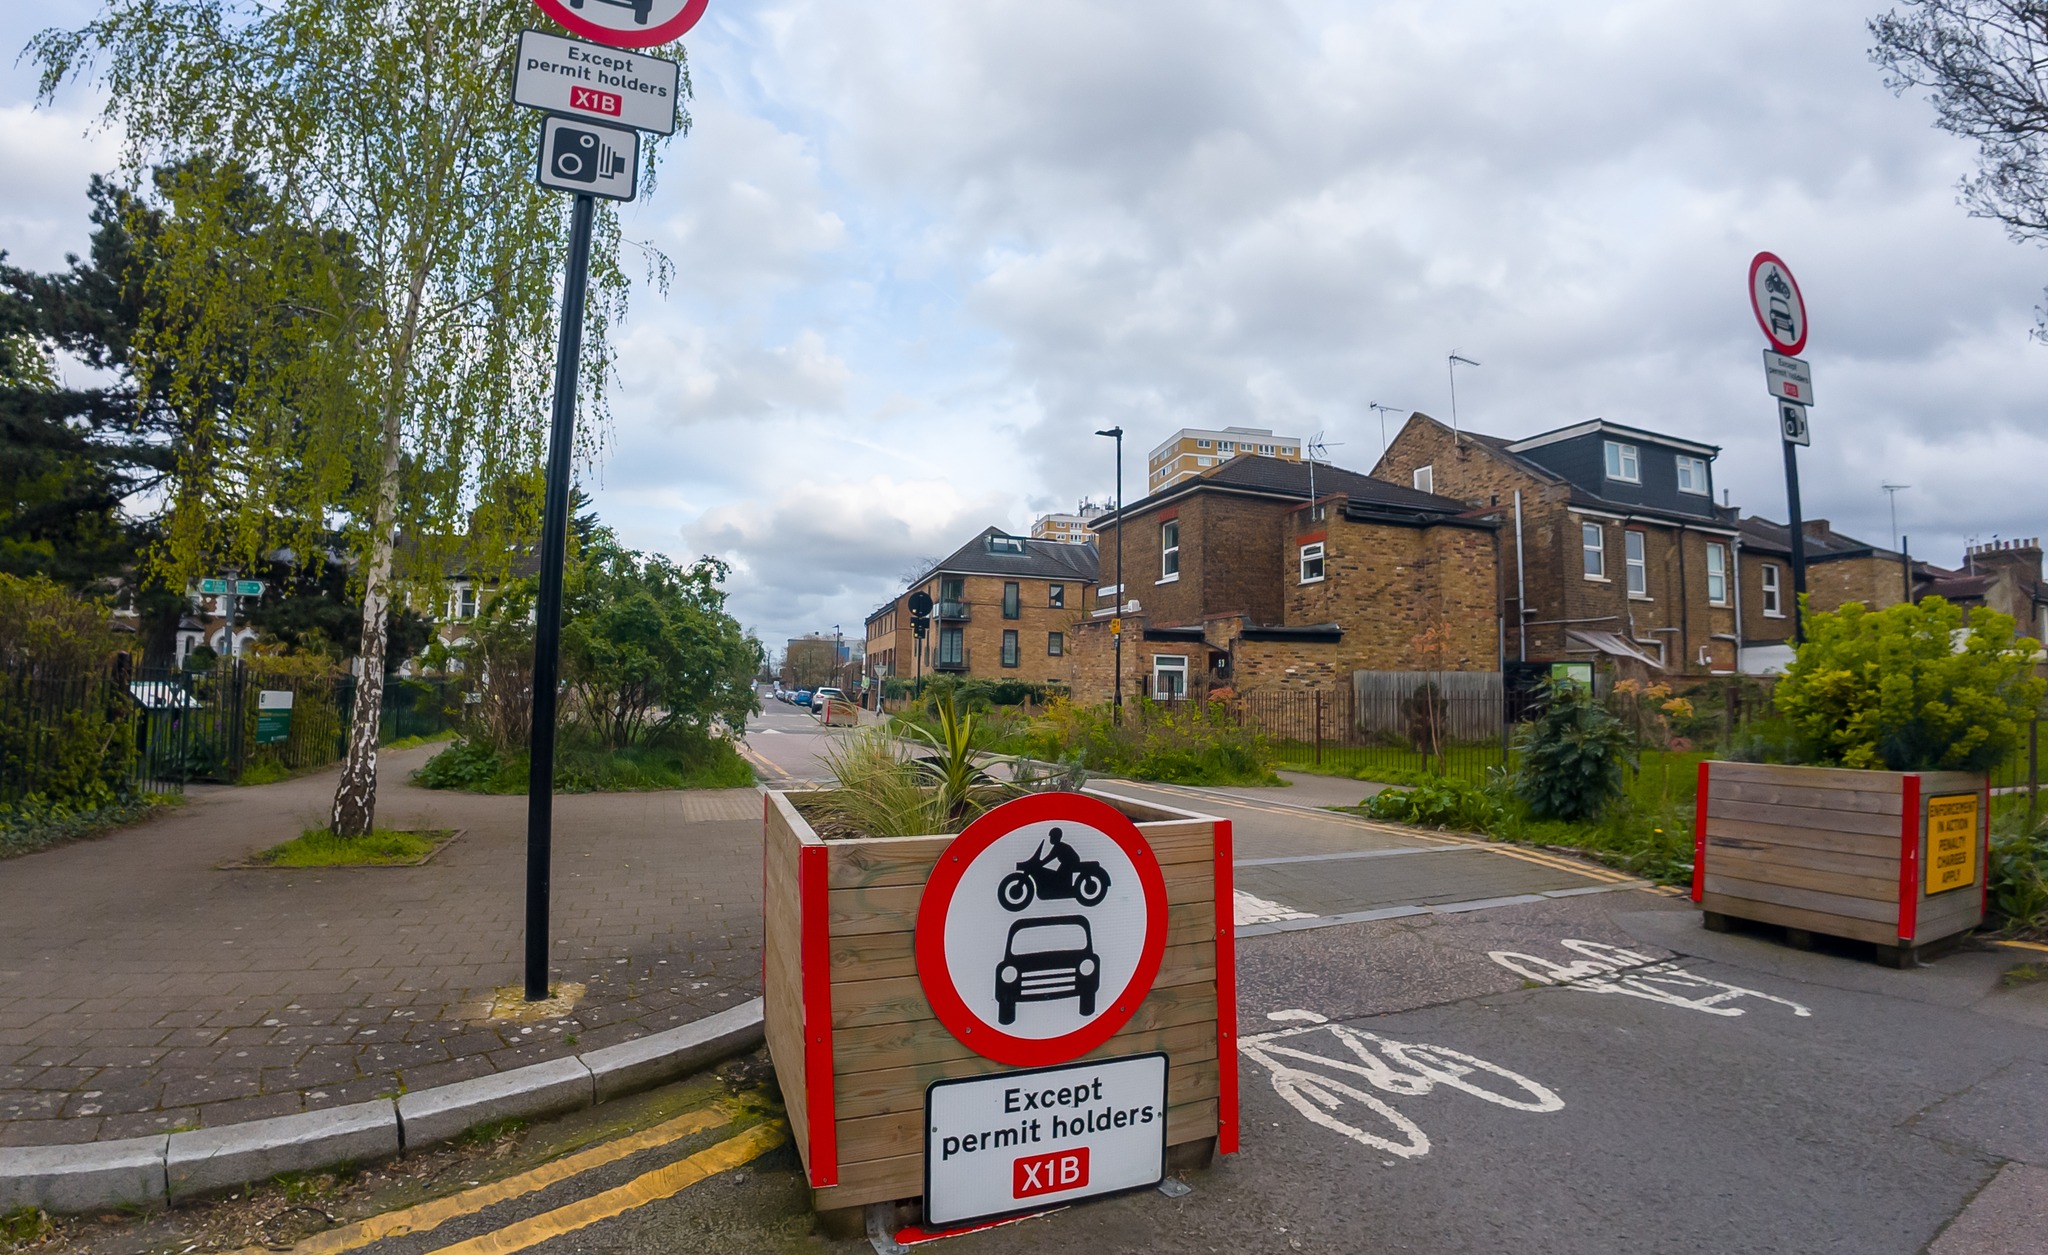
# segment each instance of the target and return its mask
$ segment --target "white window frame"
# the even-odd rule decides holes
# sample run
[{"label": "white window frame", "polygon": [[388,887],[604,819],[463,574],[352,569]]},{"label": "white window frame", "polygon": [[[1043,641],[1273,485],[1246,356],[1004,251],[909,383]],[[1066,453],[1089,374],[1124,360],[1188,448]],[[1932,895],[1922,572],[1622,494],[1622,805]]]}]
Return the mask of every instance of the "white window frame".
[{"label": "white window frame", "polygon": [[1195,444],[1198,449],[1209,449],[1211,446],[1211,441],[1207,439],[1196,439]]},{"label": "white window frame", "polygon": [[1783,618],[1781,575],[1781,569],[1776,562],[1760,562],[1759,569],[1762,614],[1767,618]]},{"label": "white window frame", "polygon": [[[1300,545],[1298,557],[1298,582],[1303,585],[1323,582],[1325,578],[1325,542],[1318,541]],[[1311,561],[1314,563],[1315,573],[1312,577],[1309,573]]]},{"label": "white window frame", "polygon": [[1639,529],[1625,528],[1624,533],[1624,552],[1628,594],[1632,598],[1650,600],[1647,584],[1647,535]]},{"label": "white window frame", "polygon": [[[1706,572],[1708,600],[1711,605],[1722,606],[1729,604],[1728,570],[1728,547],[1720,542],[1708,542],[1706,549]],[[1716,592],[1717,583],[1720,591]]]},{"label": "white window frame", "polygon": [[[1711,489],[1706,459],[1690,455],[1679,455],[1676,459],[1678,491],[1689,494],[1711,496]],[[1690,487],[1687,479],[1693,480]]]},{"label": "white window frame", "polygon": [[1620,482],[1639,484],[1641,480],[1640,453],[1634,444],[1610,440],[1604,442],[1604,467],[1607,478]]},{"label": "white window frame", "polygon": [[1157,583],[1173,582],[1179,580],[1180,564],[1180,536],[1178,518],[1162,522],[1160,526],[1161,550],[1161,576]]},{"label": "white window frame", "polygon": [[1606,582],[1604,552],[1604,526],[1596,522],[1584,521],[1581,528],[1582,558],[1582,569],[1587,580]]},{"label": "white window frame", "polygon": [[1433,464],[1427,464],[1415,469],[1411,475],[1411,485],[1415,490],[1433,494]]},{"label": "white window frame", "polygon": [[[1185,697],[1187,692],[1188,666],[1188,655],[1153,655],[1153,680],[1152,695],[1155,700],[1167,700],[1173,697]],[[1162,685],[1162,680],[1169,675],[1177,675],[1179,679],[1178,687],[1170,690]]]}]

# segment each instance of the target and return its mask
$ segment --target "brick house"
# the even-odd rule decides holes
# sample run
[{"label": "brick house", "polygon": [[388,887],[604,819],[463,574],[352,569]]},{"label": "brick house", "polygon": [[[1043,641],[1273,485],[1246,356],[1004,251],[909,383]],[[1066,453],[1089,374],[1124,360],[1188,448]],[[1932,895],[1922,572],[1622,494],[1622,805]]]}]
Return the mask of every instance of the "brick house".
[{"label": "brick house", "polygon": [[2044,576],[2043,551],[2039,537],[2010,541],[1996,541],[1968,547],[1962,568],[1953,572],[1917,563],[1916,598],[1938,594],[1969,609],[1981,605],[2013,617],[2019,633],[2048,643],[2048,576]]},{"label": "brick house", "polygon": [[[980,679],[1065,684],[1071,679],[1066,646],[1073,622],[1083,612],[1098,575],[1095,545],[1015,536],[990,526],[866,618],[867,674],[875,679],[944,673]],[[930,626],[920,659],[907,604],[910,594],[922,590],[934,601]]]},{"label": "brick house", "polygon": [[[1253,455],[1231,460],[1095,520],[1104,576],[1090,614],[1074,628],[1069,652],[1076,700],[1103,701],[1114,693],[1115,644],[1110,625],[1121,602],[1125,695],[1199,695],[1227,687],[1242,693],[1271,689],[1348,689],[1354,670],[1499,670],[1497,522],[1468,511],[1461,503],[1333,467]],[[1126,588],[1115,585],[1119,526]]]},{"label": "brick house", "polygon": [[1739,533],[1733,512],[1713,504],[1712,470],[1719,448],[1597,419],[1514,441],[1451,428],[1420,412],[1411,415],[1372,472],[1377,479],[1458,499],[1469,507],[1498,511],[1502,519],[1502,602],[1507,659],[1528,662],[1594,662],[1636,676],[1728,673],[1738,665],[1734,554]]},{"label": "brick house", "polygon": [[[1789,527],[1764,518],[1752,516],[1741,519],[1734,552],[1736,601],[1741,624],[1740,670],[1747,675],[1780,673],[1792,658],[1794,600]],[[1803,520],[1809,607],[1816,612],[1830,612],[1853,600],[1875,611],[1906,600],[1908,556],[1838,533],[1824,520]]]}]

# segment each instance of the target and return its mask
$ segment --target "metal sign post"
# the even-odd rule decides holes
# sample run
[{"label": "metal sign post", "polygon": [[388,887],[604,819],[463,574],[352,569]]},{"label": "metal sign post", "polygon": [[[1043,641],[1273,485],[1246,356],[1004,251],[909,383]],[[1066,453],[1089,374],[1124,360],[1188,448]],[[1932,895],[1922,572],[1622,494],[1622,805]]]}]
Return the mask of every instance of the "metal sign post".
[{"label": "metal sign post", "polygon": [[513,80],[513,102],[549,111],[542,124],[535,179],[541,186],[574,193],[570,245],[566,263],[545,485],[536,626],[529,783],[524,996],[530,1002],[548,998],[553,778],[559,681],[559,650],[571,463],[591,234],[597,197],[631,201],[637,191],[640,129],[673,132],[679,65],[650,56],[610,52],[609,48],[640,48],[679,38],[701,17],[708,0],[607,0],[582,13],[583,0],[535,0],[543,12],[604,47],[531,31],[522,37]]},{"label": "metal sign post", "polygon": [[1813,397],[1810,365],[1798,357],[1808,338],[1808,319],[1801,292],[1788,266],[1774,254],[1760,251],[1752,260],[1749,273],[1752,310],[1771,348],[1764,353],[1767,390],[1778,401],[1787,490],[1787,506],[1794,601],[1794,643],[1803,643],[1805,636],[1806,561],[1797,464],[1797,447],[1811,444],[1807,413]]}]

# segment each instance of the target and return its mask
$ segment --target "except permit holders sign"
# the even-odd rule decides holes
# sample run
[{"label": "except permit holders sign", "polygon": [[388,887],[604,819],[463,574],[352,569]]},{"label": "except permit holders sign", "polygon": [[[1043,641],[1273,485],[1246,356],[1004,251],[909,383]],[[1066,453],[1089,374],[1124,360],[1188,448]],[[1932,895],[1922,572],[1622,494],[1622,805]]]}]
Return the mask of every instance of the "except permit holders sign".
[{"label": "except permit holders sign", "polygon": [[543,120],[537,180],[542,187],[624,201],[634,200],[637,190],[639,132],[588,123],[551,115]]},{"label": "except permit holders sign", "polygon": [[927,1226],[945,1226],[1059,1205],[1088,1197],[1159,1184],[1165,1169],[1167,1055],[1158,1053],[934,1082],[926,1091],[925,1216]]},{"label": "except permit holders sign", "polygon": [[512,99],[519,105],[670,135],[676,128],[679,76],[678,63],[641,54],[524,29],[519,38]]}]

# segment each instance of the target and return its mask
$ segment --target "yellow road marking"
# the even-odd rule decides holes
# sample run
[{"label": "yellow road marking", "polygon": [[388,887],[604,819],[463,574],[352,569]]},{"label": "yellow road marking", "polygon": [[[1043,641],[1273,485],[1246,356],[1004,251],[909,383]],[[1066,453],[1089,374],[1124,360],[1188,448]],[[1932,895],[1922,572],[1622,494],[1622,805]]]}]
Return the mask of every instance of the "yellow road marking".
[{"label": "yellow road marking", "polygon": [[786,1128],[778,1121],[753,1126],[734,1137],[684,1159],[649,1172],[615,1188],[433,1252],[428,1255],[505,1255],[526,1249],[637,1208],[671,1197],[699,1181],[740,1166],[781,1145],[787,1138]]},{"label": "yellow road marking", "polygon": [[2018,948],[2036,951],[2048,952],[2048,945],[2030,942],[2011,940],[2003,940],[1995,943],[2003,947]]},{"label": "yellow road marking", "polygon": [[791,776],[790,772],[763,754],[747,746],[741,746],[744,753],[770,769],[786,777]]},{"label": "yellow road marking", "polygon": [[[688,1112],[663,1123],[487,1185],[315,1235],[290,1248],[290,1255],[337,1255],[390,1238],[429,1230],[449,1221],[540,1190],[585,1172],[730,1122],[734,1113],[720,1105]],[[260,1255],[276,1248],[250,1247],[234,1255]]]}]

